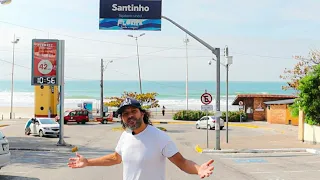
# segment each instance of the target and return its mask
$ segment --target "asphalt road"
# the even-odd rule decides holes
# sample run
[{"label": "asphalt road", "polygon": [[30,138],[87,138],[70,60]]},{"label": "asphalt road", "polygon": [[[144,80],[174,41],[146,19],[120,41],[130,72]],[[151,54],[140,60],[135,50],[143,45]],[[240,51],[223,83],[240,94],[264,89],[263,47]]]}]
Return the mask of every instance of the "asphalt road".
[{"label": "asphalt road", "polygon": [[[320,156],[306,153],[286,153],[264,154],[199,154],[194,151],[194,146],[200,143],[206,142],[206,130],[198,130],[192,125],[155,125],[166,127],[170,136],[176,143],[182,154],[187,158],[193,160],[198,163],[203,163],[210,159],[214,159],[215,170],[213,176],[207,179],[232,180],[249,180],[253,179],[262,180],[297,180],[304,179],[308,180],[319,179],[320,175]],[[74,153],[64,152],[46,152],[24,151],[12,151],[12,163],[8,166],[0,170],[0,179],[26,180],[103,180],[108,179],[117,180],[122,178],[122,165],[110,167],[90,167],[82,169],[71,169],[67,167],[68,158],[74,156]],[[112,131],[112,127],[119,127],[119,124],[111,124],[103,125],[95,123],[91,123],[87,125],[74,125],[72,124],[65,126],[66,142],[79,145],[79,153],[89,158],[96,157],[113,152],[114,148],[121,133],[117,131]],[[13,141],[20,140],[19,143],[25,143],[26,146],[32,142],[53,144],[57,142],[57,138],[26,137],[23,133],[23,123],[16,123],[15,125],[9,126],[2,129],[6,136]],[[199,179],[197,176],[184,173],[167,160],[167,180],[190,180]],[[237,134],[254,135],[267,133],[264,129],[253,129],[237,127],[232,127],[230,132]],[[210,140],[214,138],[215,131],[209,131]]]}]

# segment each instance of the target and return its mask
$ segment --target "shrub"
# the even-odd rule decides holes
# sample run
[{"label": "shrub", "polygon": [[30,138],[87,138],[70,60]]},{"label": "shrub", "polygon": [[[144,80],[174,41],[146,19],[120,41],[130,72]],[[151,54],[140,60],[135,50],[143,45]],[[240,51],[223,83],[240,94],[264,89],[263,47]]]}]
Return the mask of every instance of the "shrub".
[{"label": "shrub", "polygon": [[[246,121],[247,120],[247,116],[246,113],[245,113],[242,111],[229,111],[228,114],[228,121],[231,122],[240,122],[240,114],[242,117],[242,121]],[[221,118],[225,120],[226,122],[226,112],[223,112]]]},{"label": "shrub", "polygon": [[[176,120],[197,121],[204,116],[206,116],[206,112],[201,111],[197,110],[181,110],[183,111],[179,111],[173,115],[173,119]],[[247,120],[247,115],[242,111],[230,112],[229,110],[228,117],[228,121],[231,122],[240,122],[240,116],[241,114],[243,118],[242,119],[243,121]],[[226,120],[226,112],[223,112],[221,118],[225,120]],[[210,112],[209,114],[208,112],[208,116],[214,116],[214,113]]]},{"label": "shrub", "polygon": [[320,107],[320,65],[317,65],[313,71],[312,71],[306,76],[300,80],[298,88],[299,92],[299,98],[295,100],[295,102],[304,112],[306,116],[306,122],[311,125],[320,125],[320,115],[319,111]]},{"label": "shrub", "polygon": [[[179,111],[173,115],[173,119],[176,120],[180,120],[195,121],[199,120],[201,117],[206,116],[206,112],[201,111],[187,110],[181,110],[183,111]],[[208,113],[208,115],[213,115],[213,113]]]}]

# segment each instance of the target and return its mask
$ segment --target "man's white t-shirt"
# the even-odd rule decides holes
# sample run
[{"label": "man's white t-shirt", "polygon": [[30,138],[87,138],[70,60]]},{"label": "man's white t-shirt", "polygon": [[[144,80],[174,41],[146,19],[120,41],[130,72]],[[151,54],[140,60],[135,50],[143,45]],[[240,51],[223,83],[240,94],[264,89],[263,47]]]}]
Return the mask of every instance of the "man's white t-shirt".
[{"label": "man's white t-shirt", "polygon": [[138,134],[134,135],[130,132],[125,131],[122,134],[115,150],[122,158],[123,168],[123,180],[165,180],[165,169],[166,159],[175,155],[178,151],[177,147],[167,134],[153,126],[148,125],[145,130]]}]

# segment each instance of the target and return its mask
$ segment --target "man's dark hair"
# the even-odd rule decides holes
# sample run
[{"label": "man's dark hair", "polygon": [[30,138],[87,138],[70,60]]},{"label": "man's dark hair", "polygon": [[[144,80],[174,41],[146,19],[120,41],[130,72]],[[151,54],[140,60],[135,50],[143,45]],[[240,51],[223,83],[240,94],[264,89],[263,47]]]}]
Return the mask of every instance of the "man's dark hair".
[{"label": "man's dark hair", "polygon": [[[151,113],[148,111],[144,109],[139,108],[139,110],[143,113],[144,113],[143,121],[145,124],[152,125],[152,122],[150,120]],[[123,124],[122,116],[121,118],[121,122],[123,130],[124,129],[126,129],[124,122]],[[120,113],[120,117],[121,115]]]}]

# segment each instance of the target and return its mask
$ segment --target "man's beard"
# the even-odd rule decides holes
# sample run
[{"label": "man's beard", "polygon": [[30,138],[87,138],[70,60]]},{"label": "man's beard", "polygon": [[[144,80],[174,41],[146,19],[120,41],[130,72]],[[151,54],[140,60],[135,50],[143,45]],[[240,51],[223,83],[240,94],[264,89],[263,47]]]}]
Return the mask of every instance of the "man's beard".
[{"label": "man's beard", "polygon": [[141,117],[140,119],[134,118],[130,118],[130,120],[129,118],[127,122],[125,122],[123,121],[124,124],[126,128],[127,128],[133,131],[134,130],[135,130],[141,127],[143,120]]}]

